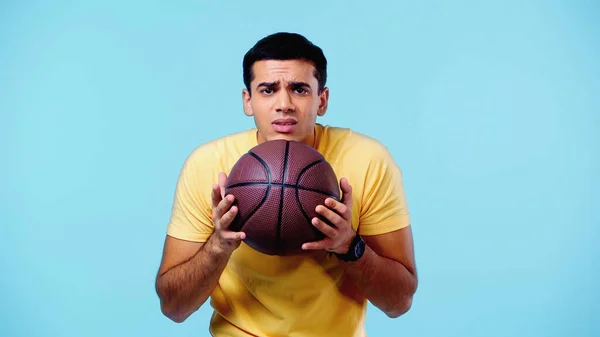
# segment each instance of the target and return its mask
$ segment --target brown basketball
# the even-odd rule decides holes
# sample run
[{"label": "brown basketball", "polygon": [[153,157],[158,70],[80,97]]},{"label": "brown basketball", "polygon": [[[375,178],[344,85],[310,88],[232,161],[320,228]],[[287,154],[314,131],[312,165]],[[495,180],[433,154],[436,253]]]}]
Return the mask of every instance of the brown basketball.
[{"label": "brown basketball", "polygon": [[270,255],[293,255],[302,251],[301,247],[303,243],[324,239],[323,234],[310,223],[314,216],[326,220],[315,211],[316,205],[323,205],[326,198],[331,197],[340,201],[340,193],[337,177],[331,166],[320,153],[313,148],[296,141],[274,140],[259,144],[250,150],[240,158],[229,173],[226,185],[226,193],[234,195],[238,213],[230,226],[230,230],[243,231],[246,235],[245,243],[259,252]]}]

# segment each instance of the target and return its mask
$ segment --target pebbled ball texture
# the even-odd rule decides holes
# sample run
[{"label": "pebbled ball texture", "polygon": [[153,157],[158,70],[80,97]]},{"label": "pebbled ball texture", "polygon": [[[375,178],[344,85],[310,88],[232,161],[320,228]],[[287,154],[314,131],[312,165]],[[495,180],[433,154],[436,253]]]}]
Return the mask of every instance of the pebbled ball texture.
[{"label": "pebbled ball texture", "polygon": [[323,203],[328,196],[340,201],[340,192],[337,177],[331,166],[320,153],[313,148],[299,142],[283,140],[273,140],[259,144],[240,157],[229,173],[226,184],[226,193],[234,195],[238,213],[230,226],[231,231],[242,231],[246,233],[245,243],[259,252],[270,255],[292,255],[300,253],[302,244],[323,239],[324,235],[310,223],[313,217],[324,218],[315,211],[316,206]]}]

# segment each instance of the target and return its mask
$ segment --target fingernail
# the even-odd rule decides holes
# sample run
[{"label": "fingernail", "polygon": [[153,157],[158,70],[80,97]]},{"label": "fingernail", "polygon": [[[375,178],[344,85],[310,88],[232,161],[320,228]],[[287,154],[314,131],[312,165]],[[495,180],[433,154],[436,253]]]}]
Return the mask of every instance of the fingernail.
[{"label": "fingernail", "polygon": [[314,218],[312,220],[312,224],[315,225],[319,224],[318,223],[318,219]]}]

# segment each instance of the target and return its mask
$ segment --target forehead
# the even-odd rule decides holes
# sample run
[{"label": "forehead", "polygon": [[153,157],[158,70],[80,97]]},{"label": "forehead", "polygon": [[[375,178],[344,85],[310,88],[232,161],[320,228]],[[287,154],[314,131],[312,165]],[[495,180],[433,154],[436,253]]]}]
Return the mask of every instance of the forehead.
[{"label": "forehead", "polygon": [[314,72],[315,72],[315,68],[310,62],[301,60],[262,60],[254,63],[253,68],[254,82],[258,83],[268,81],[284,80],[289,81],[301,81],[316,85],[317,81]]}]

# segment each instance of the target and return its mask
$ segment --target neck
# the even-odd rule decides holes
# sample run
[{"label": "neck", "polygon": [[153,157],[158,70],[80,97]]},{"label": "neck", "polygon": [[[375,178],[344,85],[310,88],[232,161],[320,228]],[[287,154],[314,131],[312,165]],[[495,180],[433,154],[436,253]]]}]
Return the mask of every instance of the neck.
[{"label": "neck", "polygon": [[[316,126],[313,130],[313,133],[304,138],[299,140],[294,139],[290,139],[293,140],[298,141],[314,148],[316,148],[317,144],[316,143]],[[260,133],[257,129],[256,134],[257,143],[260,144],[266,141],[267,141],[261,133]],[[286,139],[288,138],[283,138]]]}]

